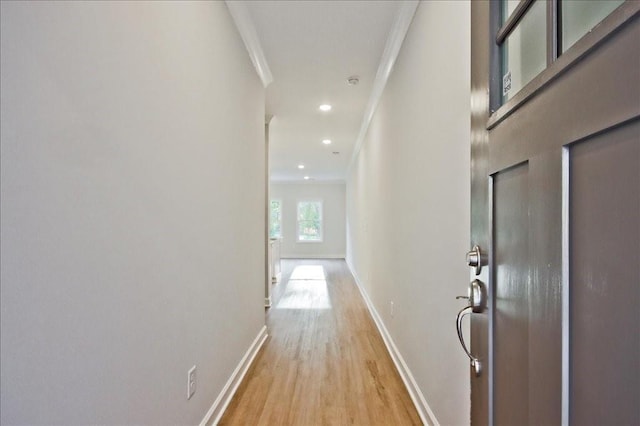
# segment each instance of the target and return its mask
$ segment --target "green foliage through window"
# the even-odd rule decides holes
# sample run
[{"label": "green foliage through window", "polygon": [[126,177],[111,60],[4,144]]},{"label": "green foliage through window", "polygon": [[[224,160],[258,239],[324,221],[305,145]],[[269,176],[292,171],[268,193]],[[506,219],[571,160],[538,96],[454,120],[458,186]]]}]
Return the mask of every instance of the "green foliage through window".
[{"label": "green foliage through window", "polygon": [[269,234],[270,238],[282,238],[282,204],[280,200],[270,200],[270,223]]},{"label": "green foliage through window", "polygon": [[298,201],[297,216],[298,232],[297,230],[298,241],[322,241],[322,203],[319,201]]}]

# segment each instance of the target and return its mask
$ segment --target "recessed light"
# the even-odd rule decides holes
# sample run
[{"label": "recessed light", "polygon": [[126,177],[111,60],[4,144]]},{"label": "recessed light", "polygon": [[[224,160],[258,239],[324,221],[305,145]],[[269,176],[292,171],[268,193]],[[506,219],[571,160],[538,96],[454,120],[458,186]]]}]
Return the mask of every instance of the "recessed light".
[{"label": "recessed light", "polygon": [[323,144],[328,145],[332,143],[333,142],[329,139],[324,139],[322,142]]},{"label": "recessed light", "polygon": [[304,176],[304,180],[308,180],[311,178],[308,176]]},{"label": "recessed light", "polygon": [[319,106],[319,109],[324,112],[330,111],[332,108],[332,106],[328,104],[323,104]]},{"label": "recessed light", "polygon": [[298,169],[303,169],[306,167],[302,164],[299,164],[298,167]]}]

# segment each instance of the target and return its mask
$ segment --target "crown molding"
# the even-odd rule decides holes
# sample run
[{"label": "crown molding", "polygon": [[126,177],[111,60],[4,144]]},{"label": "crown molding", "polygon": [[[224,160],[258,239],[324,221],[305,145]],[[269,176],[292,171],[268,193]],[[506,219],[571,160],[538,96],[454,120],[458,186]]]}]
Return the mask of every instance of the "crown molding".
[{"label": "crown molding", "polygon": [[248,9],[244,1],[230,0],[226,0],[225,2],[244,43],[253,64],[265,88],[274,80],[269,67]]},{"label": "crown molding", "polygon": [[376,109],[386,86],[389,77],[393,69],[396,60],[409,28],[418,5],[419,1],[414,0],[410,1],[403,1],[401,6],[397,13],[395,21],[389,33],[373,85],[372,90],[363,118],[358,136],[356,140],[352,156],[349,164],[348,171],[352,168],[359,153]]}]

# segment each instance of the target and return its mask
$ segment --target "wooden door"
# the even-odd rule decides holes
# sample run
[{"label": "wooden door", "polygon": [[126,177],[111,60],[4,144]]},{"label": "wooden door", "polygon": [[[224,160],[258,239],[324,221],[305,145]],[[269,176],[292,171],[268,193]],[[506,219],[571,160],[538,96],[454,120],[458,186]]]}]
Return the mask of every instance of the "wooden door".
[{"label": "wooden door", "polygon": [[483,367],[479,377],[471,371],[472,425],[508,425],[613,425],[640,424],[640,191],[640,1],[521,0],[517,1],[472,1],[472,38],[471,245],[478,245],[489,255],[478,277],[486,286],[487,309],[471,315],[471,353]]}]

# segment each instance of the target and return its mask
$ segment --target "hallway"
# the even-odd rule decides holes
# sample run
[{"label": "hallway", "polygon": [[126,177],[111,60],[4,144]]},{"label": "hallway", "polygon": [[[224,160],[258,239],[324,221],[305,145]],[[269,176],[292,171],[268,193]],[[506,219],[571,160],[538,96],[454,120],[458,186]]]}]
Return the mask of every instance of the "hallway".
[{"label": "hallway", "polygon": [[397,372],[344,260],[283,260],[283,279],[273,287],[274,304],[267,312],[266,319],[270,336],[249,370],[221,421],[220,425],[236,425],[245,424],[312,425],[316,424],[397,425],[421,424],[418,414]]}]

